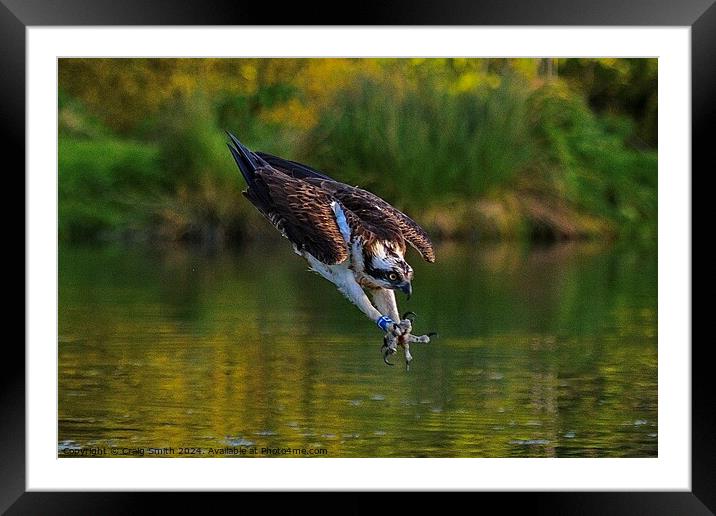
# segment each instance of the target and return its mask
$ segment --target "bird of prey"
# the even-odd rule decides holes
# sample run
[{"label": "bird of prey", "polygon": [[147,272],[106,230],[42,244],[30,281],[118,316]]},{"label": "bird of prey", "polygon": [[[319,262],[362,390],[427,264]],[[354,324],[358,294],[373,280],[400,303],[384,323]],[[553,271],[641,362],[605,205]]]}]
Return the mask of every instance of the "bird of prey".
[{"label": "bird of prey", "polygon": [[[247,184],[244,196],[292,243],[295,253],[306,259],[311,270],[328,280],[384,332],[382,353],[384,361],[392,365],[386,358],[396,352],[398,344],[404,349],[406,365],[412,360],[408,344],[416,342],[429,342],[434,333],[420,336],[412,335],[412,324],[415,314],[408,312],[400,319],[394,292],[400,290],[410,297],[412,290],[413,269],[405,260],[406,242],[416,249],[427,262],[435,262],[435,255],[429,236],[416,222],[381,198],[365,190],[339,182],[308,166],[264,153],[250,151],[232,133],[227,133],[231,141],[227,145]],[[373,303],[367,297],[366,292],[372,295]]]}]

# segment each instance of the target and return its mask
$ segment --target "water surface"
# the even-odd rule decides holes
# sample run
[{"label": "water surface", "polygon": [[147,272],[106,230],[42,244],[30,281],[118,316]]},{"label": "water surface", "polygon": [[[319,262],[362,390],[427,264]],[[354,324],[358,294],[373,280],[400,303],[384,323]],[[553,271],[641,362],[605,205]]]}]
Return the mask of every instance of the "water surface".
[{"label": "water surface", "polygon": [[217,450],[230,453],[263,449],[324,450],[327,457],[655,457],[657,453],[657,272],[655,252],[580,244],[533,248],[511,245],[453,245],[440,247],[436,264],[423,264],[415,254],[409,259],[415,270],[414,295],[408,303],[400,294],[399,307],[418,313],[415,332],[439,331],[441,337],[432,344],[412,346],[414,361],[408,372],[397,354],[392,369],[381,362],[381,332],[322,278],[307,272],[305,263],[283,241],[278,245],[249,245],[239,251],[210,254],[186,249],[60,248],[58,453],[63,456],[92,448],[122,455],[149,454],[149,449],[172,448],[170,455],[214,456]]}]

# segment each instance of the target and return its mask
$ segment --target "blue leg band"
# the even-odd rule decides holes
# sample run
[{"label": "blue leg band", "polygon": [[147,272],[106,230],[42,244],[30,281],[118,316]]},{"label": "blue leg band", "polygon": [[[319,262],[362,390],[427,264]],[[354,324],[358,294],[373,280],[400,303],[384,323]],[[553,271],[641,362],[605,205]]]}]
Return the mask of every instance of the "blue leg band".
[{"label": "blue leg band", "polygon": [[376,322],[377,326],[383,330],[385,332],[389,331],[388,330],[388,326],[393,323],[392,319],[386,316],[382,316],[376,320]]}]

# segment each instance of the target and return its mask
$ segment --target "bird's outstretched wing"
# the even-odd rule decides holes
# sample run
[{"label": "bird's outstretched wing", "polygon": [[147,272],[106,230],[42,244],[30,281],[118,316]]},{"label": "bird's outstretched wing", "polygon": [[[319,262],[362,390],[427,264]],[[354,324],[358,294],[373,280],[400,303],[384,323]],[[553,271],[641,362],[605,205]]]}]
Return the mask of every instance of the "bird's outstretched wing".
[{"label": "bird's outstretched wing", "polygon": [[377,230],[389,224],[395,225],[407,242],[418,251],[425,260],[431,263],[435,261],[435,255],[431,240],[423,228],[411,218],[371,192],[336,181],[324,174],[306,165],[274,156],[264,153],[256,153],[272,167],[294,178],[299,179],[316,186],[336,199],[340,201],[343,206]]},{"label": "bird's outstretched wing", "polygon": [[271,220],[300,251],[307,251],[323,263],[332,264],[343,262],[348,256],[347,245],[340,231],[332,205],[334,199],[329,195],[310,183],[293,178],[279,171],[268,169],[259,169],[257,173],[259,180],[266,185],[271,201]]},{"label": "bird's outstretched wing", "polygon": [[345,261],[348,256],[347,246],[339,227],[332,206],[335,201],[330,194],[310,183],[293,177],[273,168],[265,161],[242,145],[233,135],[229,135],[234,145],[229,147],[235,160],[246,180],[248,187],[244,194],[299,251],[306,251],[322,262],[328,264],[336,264]]}]

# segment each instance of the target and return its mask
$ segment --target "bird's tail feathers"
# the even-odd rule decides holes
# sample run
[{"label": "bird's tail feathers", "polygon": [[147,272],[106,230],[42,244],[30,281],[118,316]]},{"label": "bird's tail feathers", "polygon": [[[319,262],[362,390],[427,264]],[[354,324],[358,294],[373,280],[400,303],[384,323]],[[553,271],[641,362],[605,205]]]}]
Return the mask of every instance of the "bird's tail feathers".
[{"label": "bird's tail feathers", "polygon": [[247,148],[231,133],[227,131],[226,132],[232,143],[226,143],[231,152],[233,157],[249,187],[255,185],[255,172],[262,167],[269,167],[269,164],[259,156],[252,152]]},{"label": "bird's tail feathers", "polygon": [[266,212],[268,204],[269,196],[266,185],[261,181],[257,181],[256,171],[262,168],[270,168],[270,166],[264,159],[252,152],[247,148],[231,133],[227,131],[226,132],[232,142],[227,145],[242,175],[246,181],[248,188],[245,192],[246,197],[254,203],[262,212]]},{"label": "bird's tail feathers", "polygon": [[278,169],[295,178],[303,179],[308,178],[316,178],[334,181],[332,178],[319,171],[308,166],[294,161],[288,160],[262,152],[256,153],[257,157],[261,158],[271,166]]}]

